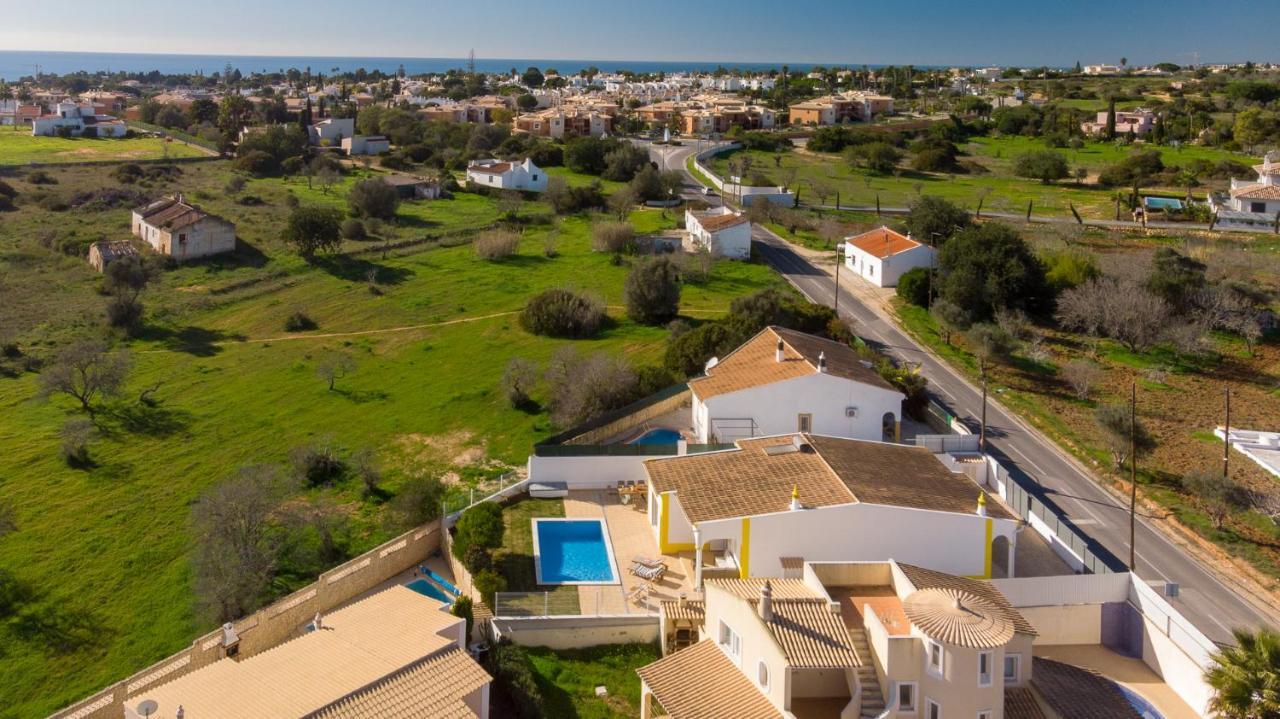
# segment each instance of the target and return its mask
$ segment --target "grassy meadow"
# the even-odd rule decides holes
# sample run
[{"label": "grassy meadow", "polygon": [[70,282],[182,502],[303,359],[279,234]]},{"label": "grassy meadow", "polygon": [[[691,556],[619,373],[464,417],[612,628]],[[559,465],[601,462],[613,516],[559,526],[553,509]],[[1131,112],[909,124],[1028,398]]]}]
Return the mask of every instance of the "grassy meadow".
[{"label": "grassy meadow", "polygon": [[[233,192],[228,162],[183,166],[181,178],[135,188],[151,197],[180,190],[207,209],[236,222],[243,248],[234,255],[168,270],[145,294],[146,329],[126,344],[134,365],[122,396],[100,414],[89,467],[73,470],[59,456],[61,426],[79,414],[67,398],[39,399],[36,373],[0,379],[0,502],[13,507],[18,529],[0,540],[0,565],[13,573],[25,593],[23,619],[0,626],[0,658],[7,680],[0,689],[0,717],[42,715],[178,651],[212,623],[198,613],[192,592],[190,510],[199,493],[248,464],[285,464],[290,448],[317,442],[332,443],[345,453],[368,448],[384,470],[384,487],[391,495],[408,477],[431,473],[463,487],[523,462],[533,442],[554,432],[544,412],[513,410],[496,387],[510,357],[544,361],[567,341],[532,336],[518,327],[517,314],[530,294],[557,286],[595,293],[607,303],[613,322],[596,339],[571,342],[583,353],[604,350],[644,364],[661,361],[666,329],[633,324],[622,312],[622,285],[630,266],[590,250],[590,217],[570,217],[550,225],[545,205],[527,202],[520,212],[527,219],[516,256],[495,263],[478,259],[467,238],[500,220],[495,200],[470,193],[402,205],[388,242],[346,242],[342,253],[306,266],[279,241],[289,193],[304,203],[345,207],[344,193],[357,176],[326,190],[299,180],[253,180]],[[38,186],[10,177],[19,194],[19,209],[0,218],[0,335],[16,338],[25,351],[40,357],[99,320],[105,300],[98,292],[100,278],[79,255],[63,252],[95,238],[127,238],[130,205],[49,212],[26,198],[48,191],[65,196],[114,183],[105,168],[70,167],[51,170],[59,184]],[[685,286],[681,314],[697,318],[723,314],[732,298],[781,281],[763,265],[723,262],[705,282]],[[356,479],[307,493],[332,498],[352,522],[347,553],[356,554],[396,533],[378,499],[363,499]],[[316,373],[317,362],[333,351],[353,356],[357,368],[330,391]],[[638,209],[631,218],[641,232],[674,227],[675,215]],[[285,333],[283,319],[299,308],[317,321],[318,330]],[[150,387],[158,404],[148,408],[136,399]],[[279,595],[304,582],[295,578],[274,588]]]},{"label": "grassy meadow", "polygon": [[150,137],[102,138],[66,138],[32,135],[28,127],[0,127],[0,167],[11,165],[67,163],[98,161],[102,162],[148,160],[207,156],[207,152],[180,142],[166,142],[162,139]]}]

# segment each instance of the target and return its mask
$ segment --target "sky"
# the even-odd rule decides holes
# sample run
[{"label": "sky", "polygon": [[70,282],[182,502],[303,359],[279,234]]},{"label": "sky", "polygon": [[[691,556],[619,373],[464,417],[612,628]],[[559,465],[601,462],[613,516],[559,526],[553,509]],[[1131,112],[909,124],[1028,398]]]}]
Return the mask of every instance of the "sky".
[{"label": "sky", "polygon": [[1275,0],[1074,0],[915,0],[909,3],[880,0],[736,0],[731,2],[580,0],[412,0],[390,3],[350,0],[217,0],[199,7],[163,0],[21,2],[5,0],[0,27],[0,49],[203,54],[410,57],[464,57],[473,47],[477,56],[495,58],[950,65],[1068,65],[1118,62],[1124,56],[1132,65],[1165,61],[1188,65],[1198,52],[1201,62],[1280,61],[1280,3]]}]

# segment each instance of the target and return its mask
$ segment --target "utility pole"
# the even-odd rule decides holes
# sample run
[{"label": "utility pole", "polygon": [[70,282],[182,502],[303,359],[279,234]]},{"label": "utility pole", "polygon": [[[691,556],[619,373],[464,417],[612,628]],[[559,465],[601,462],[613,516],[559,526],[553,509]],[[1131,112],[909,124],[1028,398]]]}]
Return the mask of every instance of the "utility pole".
[{"label": "utility pole", "polygon": [[1136,379],[1131,386],[1131,449],[1130,453],[1131,475],[1131,493],[1130,522],[1130,549],[1129,568],[1131,572],[1136,571],[1136,550],[1135,546],[1136,530],[1136,465],[1137,461],[1136,454]]},{"label": "utility pole", "polygon": [[987,381],[986,364],[984,360],[981,369],[982,397],[980,434],[980,452],[985,454],[986,446],[986,424],[987,402]]},{"label": "utility pole", "polygon": [[840,248],[842,243],[837,243],[835,250],[836,265],[835,274],[835,290],[834,309],[837,321],[839,319],[839,302],[840,284],[839,277],[841,264],[842,264]]},{"label": "utility pole", "polygon": [[1224,483],[1229,477],[1229,458],[1230,442],[1229,438],[1230,428],[1230,389],[1224,389],[1225,407],[1225,421],[1223,443],[1223,457],[1222,462]]}]

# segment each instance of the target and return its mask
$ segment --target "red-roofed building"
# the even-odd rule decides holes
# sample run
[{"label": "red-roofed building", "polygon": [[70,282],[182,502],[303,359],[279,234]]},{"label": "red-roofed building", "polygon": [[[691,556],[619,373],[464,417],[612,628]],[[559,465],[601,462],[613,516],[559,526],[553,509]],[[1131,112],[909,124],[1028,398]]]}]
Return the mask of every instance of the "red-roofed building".
[{"label": "red-roofed building", "polygon": [[917,267],[931,267],[934,249],[886,227],[881,227],[857,236],[846,238],[844,245],[845,263],[846,267],[878,287],[895,287],[900,277],[908,271]]}]

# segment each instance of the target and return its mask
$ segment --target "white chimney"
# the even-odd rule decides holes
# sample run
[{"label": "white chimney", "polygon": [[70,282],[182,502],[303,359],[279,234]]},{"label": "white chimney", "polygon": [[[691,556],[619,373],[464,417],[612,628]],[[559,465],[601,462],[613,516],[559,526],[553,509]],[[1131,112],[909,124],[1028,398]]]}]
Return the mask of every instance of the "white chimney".
[{"label": "white chimney", "polygon": [[318,631],[323,629],[322,616],[320,612],[317,612],[314,617],[313,622],[314,629]]},{"label": "white chimney", "polygon": [[825,356],[825,352],[820,352],[818,359],[818,371],[821,373],[827,373],[827,366]]},{"label": "white chimney", "polygon": [[784,343],[780,338],[777,343],[776,348],[775,359],[778,364],[784,361]]},{"label": "white chimney", "polygon": [[773,617],[772,604],[772,593],[770,581],[767,579],[761,590],[758,609],[760,618],[766,623],[771,622]]},{"label": "white chimney", "polygon": [[222,645],[225,647],[239,643],[239,637],[232,623],[228,622],[222,626],[223,637],[222,640]]}]

